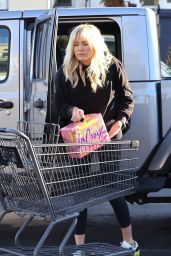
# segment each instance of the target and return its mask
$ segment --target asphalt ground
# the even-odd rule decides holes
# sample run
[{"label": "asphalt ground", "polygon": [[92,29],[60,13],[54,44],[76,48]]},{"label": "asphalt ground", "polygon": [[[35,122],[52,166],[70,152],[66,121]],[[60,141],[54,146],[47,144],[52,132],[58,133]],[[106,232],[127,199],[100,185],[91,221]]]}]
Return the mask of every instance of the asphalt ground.
[{"label": "asphalt ground", "polygon": [[[129,206],[132,218],[133,232],[134,237],[139,243],[141,250],[141,256],[171,256],[171,204],[157,204],[135,205],[129,205]],[[121,237],[120,228],[109,204],[105,203],[91,208],[89,210],[89,215],[87,231],[87,243],[93,243],[97,242],[102,243],[108,243],[116,245],[120,245]],[[14,238],[15,234],[26,218],[14,215],[16,214],[10,213],[5,216],[0,225],[0,247],[6,247],[10,248],[14,246]],[[49,222],[44,220],[39,220],[35,219],[29,226],[24,233],[22,237],[22,244],[25,246],[33,247],[39,239]],[[69,226],[69,223],[60,223],[51,234],[46,242],[45,246],[51,246],[47,248],[51,254],[41,254],[44,255],[54,255],[54,246],[59,245]],[[74,244],[73,236],[68,243],[70,244]],[[5,254],[0,252],[0,255],[11,255],[13,254]]]}]

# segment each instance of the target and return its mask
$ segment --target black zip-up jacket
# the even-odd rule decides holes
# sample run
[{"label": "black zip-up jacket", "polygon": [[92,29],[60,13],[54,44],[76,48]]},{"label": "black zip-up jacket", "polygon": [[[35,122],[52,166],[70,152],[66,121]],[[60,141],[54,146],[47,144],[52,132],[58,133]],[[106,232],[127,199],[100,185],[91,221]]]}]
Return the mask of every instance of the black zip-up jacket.
[{"label": "black zip-up jacket", "polygon": [[106,126],[109,128],[115,121],[120,120],[124,123],[128,121],[132,113],[134,106],[133,95],[125,72],[123,66],[120,61],[113,57],[112,61],[107,74],[105,82],[103,87],[98,87],[96,93],[93,92],[91,86],[89,79],[86,76],[86,84],[85,86],[81,78],[79,80],[78,85],[74,88],[69,80],[66,81],[63,71],[62,65],[59,69],[56,76],[55,85],[54,103],[55,105],[53,116],[53,120],[50,121],[57,123],[60,116],[60,123],[61,127],[66,125],[71,122],[72,110],[74,106],[83,109],[85,114],[96,113],[101,113],[104,119]]}]

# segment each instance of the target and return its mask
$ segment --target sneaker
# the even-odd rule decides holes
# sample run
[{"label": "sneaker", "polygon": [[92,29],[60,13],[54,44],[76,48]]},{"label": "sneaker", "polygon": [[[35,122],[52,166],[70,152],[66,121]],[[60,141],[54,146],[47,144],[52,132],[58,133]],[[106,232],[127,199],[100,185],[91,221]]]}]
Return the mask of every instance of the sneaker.
[{"label": "sneaker", "polygon": [[140,251],[138,243],[137,243],[135,240],[133,245],[132,245],[125,241],[124,241],[122,242],[121,243],[121,247],[124,249],[129,249],[133,251],[133,256],[140,256]]}]

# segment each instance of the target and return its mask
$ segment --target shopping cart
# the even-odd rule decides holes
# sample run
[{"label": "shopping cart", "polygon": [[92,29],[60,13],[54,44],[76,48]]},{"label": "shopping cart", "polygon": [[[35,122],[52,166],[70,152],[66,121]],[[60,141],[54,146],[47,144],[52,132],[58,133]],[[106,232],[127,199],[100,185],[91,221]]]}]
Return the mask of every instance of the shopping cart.
[{"label": "shopping cart", "polygon": [[[107,255],[130,255],[130,252],[110,245],[103,246],[99,244],[95,244],[95,246],[87,245],[83,246],[79,251],[78,245],[72,248],[65,246],[75,227],[78,214],[84,209],[109,200],[123,196],[127,196],[135,192],[137,163],[138,158],[136,156],[139,145],[138,141],[116,141],[108,143],[98,143],[98,150],[92,151],[92,144],[70,144],[58,143],[59,135],[59,126],[52,124],[33,124],[25,122],[19,124],[19,130],[2,128],[0,130],[0,179],[1,189],[6,210],[21,214],[28,214],[30,217],[17,233],[15,239],[16,245],[20,245],[19,239],[24,230],[34,217],[48,218],[50,223],[36,246],[32,255],[38,255],[45,241],[54,227],[60,222],[71,219],[74,219],[68,231],[58,249],[58,255]],[[81,147],[83,147],[84,151],[88,151],[88,155],[82,158],[76,157]],[[27,254],[20,254],[14,251],[12,253],[18,255],[29,255]],[[104,254],[97,253],[97,250],[102,253],[102,246],[104,250]],[[4,248],[0,248],[6,252],[10,251]],[[83,254],[75,254],[74,250]]]}]

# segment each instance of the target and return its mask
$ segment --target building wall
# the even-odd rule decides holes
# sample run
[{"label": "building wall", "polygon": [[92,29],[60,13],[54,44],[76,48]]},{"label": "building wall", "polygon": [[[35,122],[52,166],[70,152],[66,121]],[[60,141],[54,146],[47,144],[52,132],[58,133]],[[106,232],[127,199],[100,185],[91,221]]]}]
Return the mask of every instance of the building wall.
[{"label": "building wall", "polygon": [[171,7],[171,0],[141,0],[141,2],[145,7],[146,5],[146,3],[151,6],[157,5],[155,6],[159,5],[161,9],[162,7],[162,9],[166,8],[170,9]]},{"label": "building wall", "polygon": [[160,8],[167,8],[171,9],[171,1],[164,0],[160,0],[159,2]]},{"label": "building wall", "polygon": [[[100,3],[101,0],[78,0],[80,1],[76,0],[72,0],[72,6],[73,8],[77,8],[92,7],[98,7],[102,6]],[[56,0],[51,0],[52,2]],[[51,4],[52,6],[52,3]]]},{"label": "building wall", "polygon": [[8,8],[8,1],[6,0],[0,0],[0,10],[7,10]]},{"label": "building wall", "polygon": [[[72,0],[72,6],[76,8],[83,7],[101,7],[104,5],[100,3],[102,1],[100,0]],[[163,8],[171,8],[171,0],[150,0],[152,1],[148,1],[146,2],[150,2],[155,4],[159,3],[160,7]],[[138,8],[139,7],[142,6],[142,2],[144,2],[144,7],[146,4],[145,5],[146,1],[147,0],[142,1],[144,0],[125,0],[125,2],[131,1],[129,2],[136,4]],[[151,5],[152,7],[152,4]]]},{"label": "building wall", "polygon": [[[11,10],[22,10],[41,9],[48,9],[52,7],[54,2],[54,0],[0,0],[0,10],[6,10],[4,9]],[[73,8],[90,7],[102,7],[101,0],[72,0],[72,6]],[[171,10],[171,0],[159,0],[160,9],[161,8],[170,8]],[[136,3],[138,7],[141,6],[141,3],[143,0],[130,0],[131,2]],[[155,2],[155,0],[151,0],[151,2]],[[144,2],[145,4],[146,0],[144,0]],[[124,0],[126,1],[128,0]]]},{"label": "building wall", "polygon": [[34,9],[32,10],[41,9],[46,9],[50,8],[50,0],[8,0],[8,8],[10,11],[13,10],[30,10]]}]

